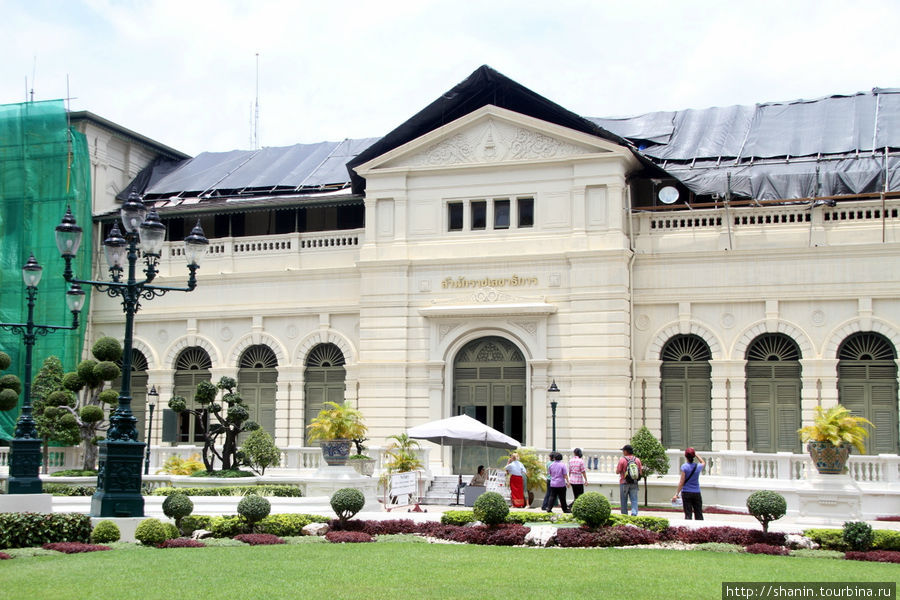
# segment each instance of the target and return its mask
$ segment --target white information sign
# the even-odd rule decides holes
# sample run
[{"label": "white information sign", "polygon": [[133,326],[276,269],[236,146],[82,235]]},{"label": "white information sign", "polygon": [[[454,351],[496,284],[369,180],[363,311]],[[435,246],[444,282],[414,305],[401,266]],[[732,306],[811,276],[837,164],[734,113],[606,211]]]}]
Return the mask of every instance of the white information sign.
[{"label": "white information sign", "polygon": [[415,494],[416,490],[417,477],[415,472],[404,472],[404,473],[391,474],[391,483],[390,496],[395,497],[405,495],[411,495]]}]

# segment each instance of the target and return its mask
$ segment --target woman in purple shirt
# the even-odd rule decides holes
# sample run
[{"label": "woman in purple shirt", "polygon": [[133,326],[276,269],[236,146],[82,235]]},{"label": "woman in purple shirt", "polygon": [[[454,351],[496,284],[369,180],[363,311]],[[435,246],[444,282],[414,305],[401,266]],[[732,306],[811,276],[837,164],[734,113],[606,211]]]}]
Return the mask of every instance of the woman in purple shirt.
[{"label": "woman in purple shirt", "polygon": [[[566,466],[562,461],[562,455],[556,452],[553,463],[548,467],[548,473],[550,476],[550,481],[551,497],[559,500],[562,509],[565,514],[571,512],[569,507],[566,502],[566,489],[569,484],[568,479],[568,471]],[[551,507],[547,512],[553,512]],[[552,499],[549,506],[553,506]]]},{"label": "woman in purple shirt", "polygon": [[677,500],[678,496],[682,496],[684,514],[686,520],[691,520],[693,515],[695,520],[703,520],[702,507],[702,499],[699,484],[699,476],[706,462],[696,454],[694,448],[688,447],[684,454],[687,462],[681,466],[681,476],[676,493],[672,499],[673,503]]}]

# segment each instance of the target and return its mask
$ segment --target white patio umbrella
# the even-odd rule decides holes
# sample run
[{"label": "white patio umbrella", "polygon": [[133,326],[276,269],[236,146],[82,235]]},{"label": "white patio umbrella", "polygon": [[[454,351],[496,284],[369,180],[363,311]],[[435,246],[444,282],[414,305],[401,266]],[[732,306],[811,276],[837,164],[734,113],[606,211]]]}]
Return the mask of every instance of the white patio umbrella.
[{"label": "white patio umbrella", "polygon": [[460,415],[408,428],[407,434],[411,438],[422,439],[442,445],[448,445],[459,448],[468,447],[476,447],[510,449],[518,448],[521,444],[516,440],[494,429],[467,415]]}]

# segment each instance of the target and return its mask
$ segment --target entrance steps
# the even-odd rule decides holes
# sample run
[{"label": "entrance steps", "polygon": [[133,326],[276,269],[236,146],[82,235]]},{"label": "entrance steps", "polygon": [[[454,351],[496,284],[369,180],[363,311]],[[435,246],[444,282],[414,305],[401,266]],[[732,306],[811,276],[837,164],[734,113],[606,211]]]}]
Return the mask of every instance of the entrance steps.
[{"label": "entrance steps", "polygon": [[[459,475],[450,475],[448,476],[435,476],[424,497],[420,501],[425,504],[442,505],[448,506],[457,504],[457,488],[459,479]],[[459,499],[459,505],[462,506],[464,502],[464,494],[460,490]],[[471,479],[472,475],[463,475],[462,480],[465,484]]]}]

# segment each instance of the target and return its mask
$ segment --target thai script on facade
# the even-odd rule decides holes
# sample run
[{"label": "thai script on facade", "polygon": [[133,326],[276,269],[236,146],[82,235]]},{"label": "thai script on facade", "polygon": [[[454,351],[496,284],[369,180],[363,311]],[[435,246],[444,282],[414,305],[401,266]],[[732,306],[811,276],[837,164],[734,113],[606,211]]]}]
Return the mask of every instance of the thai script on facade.
[{"label": "thai script on facade", "polygon": [[504,287],[511,287],[534,286],[538,285],[538,277],[522,277],[515,274],[509,277],[494,278],[488,277],[477,279],[470,279],[462,276],[445,278],[442,282],[442,288],[446,289],[463,288],[474,288],[491,287],[495,288]]}]

